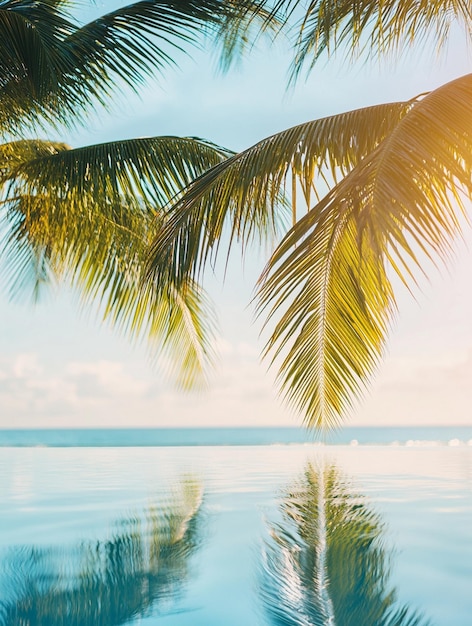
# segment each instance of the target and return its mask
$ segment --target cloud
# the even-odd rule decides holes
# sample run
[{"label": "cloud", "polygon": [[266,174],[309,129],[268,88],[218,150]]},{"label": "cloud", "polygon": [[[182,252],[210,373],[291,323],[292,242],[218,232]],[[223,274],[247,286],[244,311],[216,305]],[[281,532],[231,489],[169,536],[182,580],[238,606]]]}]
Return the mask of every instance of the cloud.
[{"label": "cloud", "polygon": [[[297,425],[302,420],[287,410],[278,398],[272,374],[267,374],[265,365],[260,363],[258,352],[249,342],[220,341],[220,358],[207,390],[199,393],[183,392],[162,381],[155,371],[140,361],[106,360],[71,360],[49,365],[35,353],[22,353],[6,358],[0,358],[0,427],[223,426]],[[356,412],[350,424],[403,425],[412,424],[470,424],[472,365],[472,348],[426,355],[404,356],[387,360],[367,396]]]},{"label": "cloud", "polygon": [[125,364],[121,362],[102,360],[94,362],[72,362],[67,365],[66,370],[67,376],[77,384],[81,386],[82,391],[84,395],[100,395],[105,394],[130,395],[137,396],[146,393],[150,385],[148,381],[141,380],[126,371]]},{"label": "cloud", "polygon": [[94,362],[70,362],[61,367],[46,367],[36,354],[24,353],[0,360],[0,426],[6,427],[72,426],[103,424],[113,425],[114,416],[121,420],[136,399],[144,395],[151,385],[150,381],[142,381],[135,372],[127,371],[126,363],[102,360]]},{"label": "cloud", "polygon": [[373,423],[379,425],[393,424],[397,425],[434,424],[471,424],[470,407],[472,396],[472,348],[460,350],[439,352],[432,354],[388,359],[373,382],[371,391],[356,412],[354,423]]},{"label": "cloud", "polygon": [[38,362],[38,356],[33,353],[24,353],[16,356],[13,361],[12,367],[12,371],[16,378],[27,378],[41,373],[41,368]]},{"label": "cloud", "polygon": [[286,413],[276,398],[272,380],[260,364],[257,350],[247,342],[222,342],[220,360],[207,390],[199,393],[183,392],[162,381],[159,375],[140,362],[128,363],[116,360],[68,361],[54,365],[42,361],[37,354],[20,354],[0,360],[0,427],[174,426],[261,425],[275,423],[295,423]]}]

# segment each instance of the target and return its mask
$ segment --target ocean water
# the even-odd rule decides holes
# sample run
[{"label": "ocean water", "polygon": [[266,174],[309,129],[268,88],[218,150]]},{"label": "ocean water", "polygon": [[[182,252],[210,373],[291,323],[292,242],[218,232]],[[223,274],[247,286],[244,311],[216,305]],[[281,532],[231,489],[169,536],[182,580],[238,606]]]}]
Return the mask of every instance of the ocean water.
[{"label": "ocean water", "polygon": [[154,428],[126,429],[0,429],[0,446],[28,447],[35,446],[60,447],[158,447],[260,445],[308,443],[323,443],[327,445],[361,444],[366,445],[439,445],[472,444],[472,427],[392,427],[388,428],[370,427],[343,428],[328,432],[324,435],[317,435],[303,428],[294,427],[218,428]]},{"label": "ocean water", "polygon": [[[344,443],[297,441],[295,432],[261,432],[199,432],[203,445],[191,445],[192,433],[186,432],[183,446],[176,445],[176,432],[127,432],[129,445],[125,446],[125,432],[5,432],[0,433],[0,588],[0,626],[138,626],[284,626],[426,626],[471,626],[472,618],[472,429],[414,430],[378,433],[378,428],[339,434]],[[155,437],[166,443],[158,447]]]}]

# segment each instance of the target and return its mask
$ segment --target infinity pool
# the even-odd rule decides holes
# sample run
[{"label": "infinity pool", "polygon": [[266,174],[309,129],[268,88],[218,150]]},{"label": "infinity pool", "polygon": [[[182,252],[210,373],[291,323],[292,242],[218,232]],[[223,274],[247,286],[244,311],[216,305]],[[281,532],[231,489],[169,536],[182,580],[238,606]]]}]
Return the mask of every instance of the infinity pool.
[{"label": "infinity pool", "polygon": [[323,446],[312,444],[295,445],[145,448],[2,448],[0,462],[0,626],[188,625],[193,626],[319,625],[360,626],[470,626],[472,618],[472,446]]}]

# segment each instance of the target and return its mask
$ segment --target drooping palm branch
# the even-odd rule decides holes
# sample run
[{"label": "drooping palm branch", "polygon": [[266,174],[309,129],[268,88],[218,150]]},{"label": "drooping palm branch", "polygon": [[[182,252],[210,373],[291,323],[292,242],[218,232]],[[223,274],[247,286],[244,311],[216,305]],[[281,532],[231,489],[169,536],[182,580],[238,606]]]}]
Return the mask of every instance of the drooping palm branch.
[{"label": "drooping palm branch", "polygon": [[[263,140],[251,148],[224,161],[192,183],[170,212],[165,224],[158,232],[151,248],[150,269],[155,285],[182,284],[190,277],[194,280],[199,279],[204,267],[217,254],[226,221],[230,233],[229,240],[239,239],[247,246],[255,232],[261,237],[276,229],[277,221],[287,213],[280,198],[288,179],[294,179],[302,191],[303,203],[308,206],[318,194],[318,186],[324,187],[328,178],[335,180],[345,175],[380,144],[392,131],[413,106],[413,102],[401,102],[358,110],[303,124]],[[298,384],[297,393],[304,384],[308,385],[304,397],[298,399],[298,406],[306,413],[309,425],[333,421],[327,409],[335,402],[333,397],[325,399],[326,391],[335,388],[336,363],[330,363],[328,372],[305,371],[302,364],[297,373],[287,382],[287,386]],[[307,339],[300,347],[306,359],[318,359],[318,364],[326,367],[327,351],[316,352]],[[374,298],[382,316],[390,297],[379,287]],[[346,351],[351,349],[352,337],[340,336],[338,342]],[[322,342],[326,339],[323,328],[319,328],[309,341]],[[366,267],[364,281],[375,271],[375,276],[382,270]],[[379,331],[368,320],[365,325],[370,335]],[[355,245],[345,263],[354,263]],[[296,286],[291,284],[287,292],[295,296],[298,292]],[[299,312],[294,311],[292,322],[297,321]],[[375,347],[380,350],[382,332]],[[333,264],[330,271],[338,271],[338,265]],[[286,325],[287,332],[297,330]],[[332,332],[326,324],[326,336]],[[315,390],[314,377],[320,389]],[[314,295],[307,292],[305,300]],[[281,281],[278,293],[284,288]],[[297,200],[292,193],[292,204]]]},{"label": "drooping palm branch", "polygon": [[[207,142],[184,138],[164,137],[71,150],[61,143],[36,140],[12,140],[0,147],[1,244],[8,260],[2,278],[17,292],[32,286],[36,295],[42,285],[60,277],[79,288],[84,301],[98,303],[103,317],[135,339],[150,338],[152,349],[158,346],[183,386],[196,385],[212,356],[214,317],[204,292],[196,282],[190,282],[185,290],[168,289],[158,292],[140,279],[151,226],[159,223],[159,209],[194,178],[229,154]],[[0,5],[0,134],[21,136],[45,123],[58,126],[83,120],[82,115],[95,101],[104,104],[116,85],[137,88],[147,76],[175,63],[174,53],[200,43],[205,34],[225,40],[223,55],[228,63],[235,49],[250,44],[249,27],[259,24],[269,30],[275,22],[257,1],[207,0],[144,0],[118,9],[81,26],[73,19],[69,0],[50,0],[40,3],[30,0],[1,0]]]},{"label": "drooping palm branch", "polygon": [[[425,96],[407,102],[381,105],[311,122],[275,135],[224,161],[192,183],[173,208],[151,247],[150,272],[160,284],[185,284],[186,277],[196,278],[218,249],[226,219],[231,240],[239,238],[246,244],[252,235],[273,225],[278,212],[278,195],[291,175],[310,210],[289,231],[273,255],[261,279],[259,289],[259,313],[267,316],[272,333],[264,352],[279,367],[279,382],[289,403],[301,412],[310,427],[328,427],[344,418],[382,356],[395,302],[389,275],[393,269],[409,287],[414,281],[414,274],[422,253],[430,258],[446,256],[459,225],[459,214],[465,211],[464,197],[471,197],[472,111],[472,74],[456,80]],[[331,190],[312,208],[310,191],[327,182],[335,183]]]},{"label": "drooping palm branch", "polygon": [[7,266],[6,277],[12,290],[21,290],[30,284],[34,289],[41,283],[58,277],[78,289],[84,302],[97,308],[103,318],[135,340],[145,339],[155,353],[165,356],[170,368],[184,388],[200,382],[212,360],[215,322],[211,307],[199,285],[193,280],[185,290],[156,290],[153,285],[142,280],[147,248],[151,236],[162,217],[159,210],[177,191],[203,172],[228,156],[227,151],[206,142],[192,138],[158,137],[104,144],[72,150],[67,145],[35,140],[25,140],[0,145],[0,166],[3,194],[1,207],[3,244],[2,249]]},{"label": "drooping palm branch", "polygon": [[462,35],[469,44],[472,38],[472,6],[462,0],[432,0],[428,3],[415,0],[364,0],[360,2],[345,0],[266,0],[267,8],[277,14],[285,14],[284,28],[294,42],[294,54],[291,69],[291,79],[296,80],[304,67],[310,72],[321,56],[326,53],[329,57],[335,55],[347,58],[393,56],[397,58],[419,44],[424,48],[429,46],[435,52],[445,48],[450,40]]},{"label": "drooping palm branch", "polygon": [[289,402],[302,411],[309,426],[331,425],[345,416],[354,398],[359,395],[382,354],[395,303],[390,277],[394,271],[407,286],[414,287],[415,275],[426,257],[434,262],[448,257],[455,236],[460,233],[460,215],[466,213],[472,197],[472,74],[447,84],[416,102],[387,137],[340,182],[288,233],[270,260],[260,286],[260,310],[267,310],[277,323],[265,351],[277,357],[283,353],[279,376]]}]

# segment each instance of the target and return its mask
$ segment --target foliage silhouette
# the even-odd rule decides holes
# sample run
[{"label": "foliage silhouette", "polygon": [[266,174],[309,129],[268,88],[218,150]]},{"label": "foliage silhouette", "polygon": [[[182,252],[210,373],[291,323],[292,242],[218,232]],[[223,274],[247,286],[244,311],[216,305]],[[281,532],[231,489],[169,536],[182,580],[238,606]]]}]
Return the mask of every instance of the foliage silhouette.
[{"label": "foliage silhouette", "polygon": [[261,32],[272,29],[275,22],[258,1],[198,0],[143,0],[117,9],[85,24],[78,23],[71,12],[73,4],[67,0],[1,0],[0,5],[0,137],[4,142],[0,147],[0,246],[3,280],[12,294],[32,293],[35,299],[46,284],[65,282],[79,291],[83,302],[96,307],[103,318],[134,340],[145,340],[153,353],[161,354],[183,388],[204,382],[206,370],[213,357],[214,315],[200,286],[194,283],[178,293],[170,289],[163,295],[140,279],[152,230],[162,219],[162,207],[195,178],[228,156],[229,151],[193,137],[160,137],[111,142],[74,149],[62,142],[33,138],[39,132],[86,123],[87,115],[94,106],[107,106],[113,93],[123,89],[139,90],[145,79],[175,65],[179,53],[201,45],[205,38],[218,40],[224,64],[246,49]]}]

